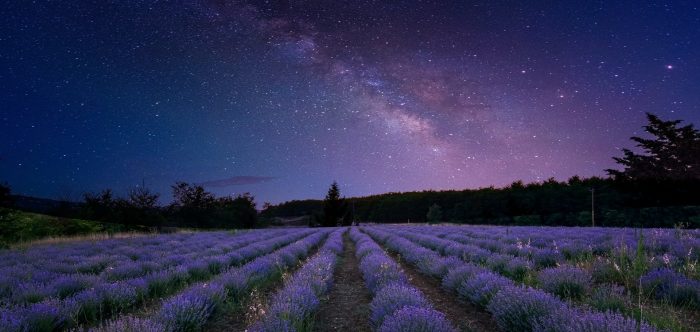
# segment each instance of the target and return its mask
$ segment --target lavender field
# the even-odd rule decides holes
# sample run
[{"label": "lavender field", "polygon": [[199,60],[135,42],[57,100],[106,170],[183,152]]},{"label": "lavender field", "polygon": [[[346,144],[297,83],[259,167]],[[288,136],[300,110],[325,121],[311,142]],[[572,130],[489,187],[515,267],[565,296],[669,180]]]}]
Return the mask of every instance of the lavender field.
[{"label": "lavender field", "polygon": [[467,226],[425,226],[389,225],[334,228],[298,228],[224,232],[198,232],[40,245],[0,252],[0,331],[325,331],[329,330],[388,331],[698,331],[700,324],[700,230]]}]

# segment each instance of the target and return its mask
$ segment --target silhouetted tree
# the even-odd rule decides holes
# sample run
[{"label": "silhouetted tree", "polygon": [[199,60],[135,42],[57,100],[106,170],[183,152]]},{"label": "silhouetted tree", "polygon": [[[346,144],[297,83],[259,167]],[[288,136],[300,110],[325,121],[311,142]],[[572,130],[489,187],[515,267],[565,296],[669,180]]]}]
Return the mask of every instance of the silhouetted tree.
[{"label": "silhouetted tree", "polygon": [[331,185],[325,198],[324,203],[323,209],[324,213],[322,226],[329,227],[337,226],[339,220],[344,214],[345,210],[345,206],[344,201],[340,196],[340,191],[337,182],[334,181]]},{"label": "silhouetted tree", "polygon": [[81,216],[87,219],[107,221],[115,221],[115,214],[117,202],[113,196],[113,193],[111,189],[105,189],[98,193],[85,193],[83,196],[83,204],[81,208]]},{"label": "silhouetted tree", "polygon": [[228,196],[219,198],[216,202],[216,214],[215,227],[224,228],[253,228],[257,226],[258,219],[255,200],[254,202],[254,196],[249,193],[245,193],[234,197]]},{"label": "silhouetted tree", "polygon": [[153,192],[144,185],[131,189],[128,193],[126,199],[122,199],[118,200],[118,204],[124,223],[133,225],[154,226],[160,226],[164,223],[165,219],[161,213],[158,201],[160,194]]},{"label": "silhouetted tree", "polygon": [[176,182],[176,184],[172,186],[173,193],[174,205],[185,208],[204,209],[212,207],[215,201],[215,196],[211,193],[207,192],[201,185],[189,184],[185,182]]},{"label": "silhouetted tree", "polygon": [[0,207],[11,207],[13,204],[13,200],[11,194],[11,187],[6,183],[0,183]]},{"label": "silhouetted tree", "polygon": [[655,115],[647,113],[648,125],[644,126],[645,131],[652,135],[652,139],[639,138],[635,136],[631,138],[643,152],[642,154],[635,153],[628,149],[622,149],[624,157],[613,157],[615,161],[624,167],[622,171],[607,169],[608,174],[618,179],[632,180],[647,179],[655,179],[659,180],[666,179],[678,180],[691,179],[700,179],[700,131],[694,129],[692,124],[680,127],[681,120],[664,121]]},{"label": "silhouetted tree", "polygon": [[428,210],[427,215],[426,213],[426,218],[429,223],[438,223],[443,221],[443,219],[442,208],[437,204],[433,204]]}]

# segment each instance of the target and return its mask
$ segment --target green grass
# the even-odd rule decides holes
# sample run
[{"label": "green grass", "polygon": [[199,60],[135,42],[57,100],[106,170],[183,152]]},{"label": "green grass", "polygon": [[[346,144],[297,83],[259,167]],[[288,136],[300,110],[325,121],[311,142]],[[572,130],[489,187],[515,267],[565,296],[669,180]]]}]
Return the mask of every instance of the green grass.
[{"label": "green grass", "polygon": [[6,248],[12,245],[46,238],[65,237],[85,235],[100,233],[112,234],[132,230],[123,225],[76,219],[62,218],[40,214],[20,211],[4,208],[0,208],[0,248]]}]

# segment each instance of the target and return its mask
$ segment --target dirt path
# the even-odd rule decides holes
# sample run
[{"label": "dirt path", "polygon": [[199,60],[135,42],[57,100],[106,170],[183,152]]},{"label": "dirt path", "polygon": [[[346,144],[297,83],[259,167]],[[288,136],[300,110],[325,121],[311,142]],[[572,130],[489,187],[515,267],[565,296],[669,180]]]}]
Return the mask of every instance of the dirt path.
[{"label": "dirt path", "polygon": [[321,307],[316,316],[314,330],[319,332],[332,331],[352,331],[359,332],[372,331],[369,322],[369,304],[372,298],[365,286],[359,267],[359,261],[355,256],[355,246],[346,232],[344,236],[344,250],[340,265],[336,268],[333,287],[330,292],[327,301],[322,302]]},{"label": "dirt path", "polygon": [[493,331],[499,331],[495,322],[489,314],[481,309],[469,303],[461,301],[453,294],[445,290],[437,279],[424,275],[405,262],[400,259],[399,255],[392,252],[388,251],[390,255],[401,267],[409,279],[410,283],[421,291],[428,299],[433,304],[434,308],[444,313],[449,320],[454,323],[460,331],[484,331],[488,332]]}]

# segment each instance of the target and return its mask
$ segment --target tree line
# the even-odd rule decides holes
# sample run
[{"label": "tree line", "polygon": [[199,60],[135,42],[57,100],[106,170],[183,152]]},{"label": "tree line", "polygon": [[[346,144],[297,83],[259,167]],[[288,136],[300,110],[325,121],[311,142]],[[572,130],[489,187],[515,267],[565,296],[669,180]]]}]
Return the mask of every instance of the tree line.
[{"label": "tree line", "polygon": [[[353,219],[374,222],[452,222],[473,224],[582,226],[587,225],[618,226],[671,227],[678,225],[700,227],[700,133],[692,124],[681,126],[679,120],[665,121],[652,114],[647,114],[648,123],[644,128],[651,138],[632,137],[638,152],[627,149],[622,150],[623,156],[612,158],[621,166],[621,170],[607,169],[608,177],[582,178],[575,176],[565,181],[557,181],[552,178],[542,182],[525,184],[517,180],[507,187],[443,191],[432,191],[392,193],[343,200],[344,207],[351,204],[353,208]],[[318,220],[326,220],[322,217],[329,204],[329,196],[324,200],[295,200],[266,208],[261,214],[267,218],[312,215]],[[335,220],[340,220],[336,213]]]},{"label": "tree line", "polygon": [[[174,227],[209,228],[253,228],[258,226],[258,214],[254,197],[248,193],[232,196],[217,197],[200,185],[183,182],[176,182],[172,187],[172,202],[167,205],[159,205],[160,194],[151,190],[144,185],[133,188],[123,196],[119,197],[110,189],[106,189],[99,192],[90,192],[83,194],[83,201],[69,206],[60,206],[49,213],[58,216],[93,220],[125,225],[134,228],[151,227],[155,228]],[[8,184],[0,184],[0,206],[12,207],[13,203]]]},{"label": "tree line", "polygon": [[[275,205],[265,205],[261,214],[257,213],[254,197],[249,194],[217,197],[199,185],[179,181],[172,186],[172,203],[165,206],[158,205],[160,195],[143,186],[132,189],[123,197],[116,197],[110,189],[95,193],[86,193],[77,208],[71,207],[62,216],[99,220],[119,224],[158,227],[170,226],[212,228],[252,228],[260,225],[259,220],[272,220],[278,217],[307,216],[310,226],[327,226],[350,225],[359,221],[384,222],[452,222],[473,224],[581,226],[585,225],[618,226],[671,227],[679,224],[693,227],[700,227],[700,132],[690,124],[682,126],[680,120],[665,121],[652,114],[647,114],[648,123],[644,128],[650,138],[632,137],[637,149],[622,149],[622,156],[613,158],[622,169],[607,169],[608,177],[581,178],[575,175],[566,181],[549,180],[527,184],[519,180],[503,188],[490,187],[478,189],[392,193],[356,198],[342,198],[337,182],[331,185],[324,200],[297,200]],[[0,184],[0,207],[13,204],[9,186]]]}]

